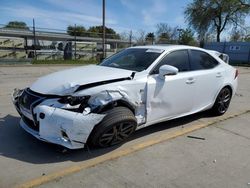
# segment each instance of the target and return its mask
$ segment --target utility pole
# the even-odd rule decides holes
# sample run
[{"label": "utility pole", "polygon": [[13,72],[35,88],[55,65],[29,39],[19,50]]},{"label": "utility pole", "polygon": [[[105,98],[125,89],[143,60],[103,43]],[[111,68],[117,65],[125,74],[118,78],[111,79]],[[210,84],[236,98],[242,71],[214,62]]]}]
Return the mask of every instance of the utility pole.
[{"label": "utility pole", "polygon": [[131,30],[129,35],[129,39],[130,47],[132,46],[132,30]]},{"label": "utility pole", "polygon": [[102,5],[103,11],[102,9],[103,16],[102,20],[103,18],[103,34],[102,41],[103,53],[103,57],[101,58],[105,59],[106,57],[106,52],[105,37],[105,0],[102,1]]},{"label": "utility pole", "polygon": [[76,61],[76,25],[75,23],[74,32],[74,48],[75,46],[74,50],[74,54],[75,58],[74,58]]},{"label": "utility pole", "polygon": [[153,32],[152,35],[152,39],[151,37],[152,41],[152,45],[154,45],[154,40],[155,36]]},{"label": "utility pole", "polygon": [[33,43],[34,49],[34,58],[36,59],[37,58],[36,51],[36,40],[35,27],[35,21],[33,17],[33,36],[34,42],[33,40],[34,45]]}]

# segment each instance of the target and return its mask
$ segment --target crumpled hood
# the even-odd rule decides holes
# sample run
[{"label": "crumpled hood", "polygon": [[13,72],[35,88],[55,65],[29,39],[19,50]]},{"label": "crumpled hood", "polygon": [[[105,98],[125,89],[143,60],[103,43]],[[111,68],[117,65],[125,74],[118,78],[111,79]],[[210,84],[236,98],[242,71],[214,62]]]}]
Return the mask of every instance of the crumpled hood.
[{"label": "crumpled hood", "polygon": [[130,77],[133,71],[127,70],[108,67],[95,65],[90,65],[86,66],[83,66],[79,67],[56,72],[40,78],[35,82],[31,85],[30,89],[38,93],[44,94],[57,95],[64,95],[71,94],[81,86],[92,83],[117,79],[128,77]]}]

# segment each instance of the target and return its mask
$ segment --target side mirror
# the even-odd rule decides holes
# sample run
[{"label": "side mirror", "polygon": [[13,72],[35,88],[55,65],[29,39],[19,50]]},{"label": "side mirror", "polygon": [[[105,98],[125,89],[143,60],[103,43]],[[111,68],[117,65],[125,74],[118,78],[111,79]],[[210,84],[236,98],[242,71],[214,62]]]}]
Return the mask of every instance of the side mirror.
[{"label": "side mirror", "polygon": [[160,78],[164,79],[166,77],[164,76],[171,75],[176,75],[178,72],[178,68],[175,67],[170,65],[162,65],[159,69],[159,74]]}]

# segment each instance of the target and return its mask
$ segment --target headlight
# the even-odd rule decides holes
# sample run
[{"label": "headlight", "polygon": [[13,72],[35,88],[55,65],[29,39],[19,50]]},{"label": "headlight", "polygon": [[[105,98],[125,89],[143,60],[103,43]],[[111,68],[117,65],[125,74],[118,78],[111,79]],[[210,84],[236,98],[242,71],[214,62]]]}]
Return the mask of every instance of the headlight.
[{"label": "headlight", "polygon": [[58,100],[60,103],[65,104],[70,104],[71,106],[75,106],[83,103],[87,101],[90,97],[88,96],[68,96],[64,97]]},{"label": "headlight", "polygon": [[12,94],[13,99],[15,100],[22,95],[23,91],[24,90],[22,90],[15,88]]}]

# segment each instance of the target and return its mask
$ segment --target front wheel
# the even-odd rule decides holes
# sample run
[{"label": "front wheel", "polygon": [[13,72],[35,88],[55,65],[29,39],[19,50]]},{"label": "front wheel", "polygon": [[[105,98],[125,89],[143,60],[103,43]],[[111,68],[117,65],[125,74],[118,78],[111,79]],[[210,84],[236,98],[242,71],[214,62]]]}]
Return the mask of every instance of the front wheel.
[{"label": "front wheel", "polygon": [[232,94],[231,90],[227,87],[226,87],[222,89],[218,95],[214,104],[214,105],[211,110],[214,115],[222,115],[227,111],[231,100]]},{"label": "front wheel", "polygon": [[115,107],[107,112],[107,114],[104,118],[94,129],[90,136],[89,141],[90,145],[94,146],[95,147],[106,147],[111,146],[122,143],[123,142],[135,131],[137,124],[136,118],[135,117],[131,110],[125,107]]}]

